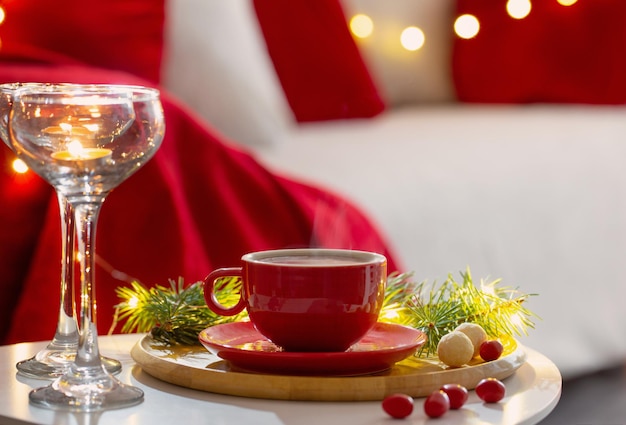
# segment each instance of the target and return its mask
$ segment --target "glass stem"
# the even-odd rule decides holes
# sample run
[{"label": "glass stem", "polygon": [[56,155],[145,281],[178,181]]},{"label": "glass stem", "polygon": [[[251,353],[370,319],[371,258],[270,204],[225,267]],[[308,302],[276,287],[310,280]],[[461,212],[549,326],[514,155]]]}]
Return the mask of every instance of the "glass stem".
[{"label": "glass stem", "polygon": [[97,339],[96,314],[95,256],[96,226],[100,210],[104,197],[94,197],[88,202],[80,202],[72,204],[75,219],[78,245],[81,283],[80,292],[80,306],[78,318],[79,335],[78,346],[75,363],[79,367],[102,367]]},{"label": "glass stem", "polygon": [[74,288],[73,282],[74,272],[74,237],[75,233],[74,226],[74,216],[71,205],[63,194],[57,192],[61,222],[61,231],[62,241],[61,252],[62,256],[61,273],[61,281],[60,304],[58,320],[55,335],[48,348],[63,348],[76,347],[78,340],[77,324],[76,323]]}]

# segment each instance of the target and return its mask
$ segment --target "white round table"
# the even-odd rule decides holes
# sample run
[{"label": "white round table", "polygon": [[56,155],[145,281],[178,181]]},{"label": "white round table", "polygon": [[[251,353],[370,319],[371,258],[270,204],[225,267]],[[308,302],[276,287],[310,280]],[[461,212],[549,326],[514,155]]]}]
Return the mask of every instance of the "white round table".
[{"label": "white round table", "polygon": [[[401,423],[384,414],[380,402],[317,402],[266,400],[222,395],[184,388],[158,380],[144,372],[131,358],[130,350],[143,335],[131,334],[99,337],[101,354],[121,360],[124,369],[118,377],[121,381],[140,387],[145,393],[145,401],[136,406],[90,414],[48,410],[29,405],[28,394],[31,389],[46,385],[47,381],[29,379],[17,376],[15,364],[37,352],[46,343],[26,343],[0,347],[0,379],[3,384],[0,388],[0,423],[8,425],[28,424],[47,425],[59,424],[68,425],[119,425],[123,423],[150,424],[196,423],[209,424],[272,424],[325,425],[354,424],[365,425]],[[537,424],[553,410],[560,398],[562,379],[557,367],[547,357],[532,349],[527,348],[527,362],[512,376],[506,379],[507,395],[500,403],[483,404],[472,390],[468,401],[462,409],[449,412],[436,420],[438,425],[526,425]],[[406,423],[414,425],[432,424],[423,411],[423,398],[416,400],[414,411]]]}]

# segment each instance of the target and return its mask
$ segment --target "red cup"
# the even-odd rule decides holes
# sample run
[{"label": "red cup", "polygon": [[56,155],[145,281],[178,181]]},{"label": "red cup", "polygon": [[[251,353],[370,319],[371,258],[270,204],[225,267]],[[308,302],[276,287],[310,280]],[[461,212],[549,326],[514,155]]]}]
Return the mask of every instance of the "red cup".
[{"label": "red cup", "polygon": [[[204,297],[209,308],[217,314],[229,316],[247,309],[251,321],[259,332],[284,350],[296,352],[333,352],[344,351],[363,337],[376,323],[384,300],[387,272],[387,261],[383,255],[363,251],[328,249],[286,249],[255,252],[242,256],[242,267],[222,268],[211,272],[204,280]],[[239,301],[234,306],[226,307],[216,299],[215,284],[219,278],[239,277],[243,280]]]}]

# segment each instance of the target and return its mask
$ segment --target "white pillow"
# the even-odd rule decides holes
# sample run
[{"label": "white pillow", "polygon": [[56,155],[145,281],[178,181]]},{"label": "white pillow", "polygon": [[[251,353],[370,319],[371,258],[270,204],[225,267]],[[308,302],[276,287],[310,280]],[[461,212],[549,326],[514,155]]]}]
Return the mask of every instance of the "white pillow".
[{"label": "white pillow", "polygon": [[208,121],[211,125],[233,141],[251,146],[270,144],[281,138],[281,134],[296,124],[268,53],[251,0],[169,0],[166,11],[165,52],[163,66],[163,85]]},{"label": "white pillow", "polygon": [[[367,14],[373,20],[374,30],[370,37],[356,40],[373,77],[389,105],[412,104],[426,102],[441,102],[455,100],[451,74],[452,31],[454,1],[448,0],[341,0],[348,20],[357,13]],[[425,43],[422,48],[416,51],[405,50],[400,44],[400,35],[403,29],[410,26],[418,26],[425,34]]]}]

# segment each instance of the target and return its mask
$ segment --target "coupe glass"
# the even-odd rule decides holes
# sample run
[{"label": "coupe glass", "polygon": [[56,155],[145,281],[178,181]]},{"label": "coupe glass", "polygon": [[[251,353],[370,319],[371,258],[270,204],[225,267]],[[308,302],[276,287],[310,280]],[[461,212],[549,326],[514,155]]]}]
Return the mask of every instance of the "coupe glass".
[{"label": "coupe glass", "polygon": [[[62,255],[60,285],[60,304],[58,318],[55,333],[51,342],[34,356],[17,363],[18,373],[29,377],[51,379],[62,375],[74,359],[78,344],[78,332],[75,317],[73,279],[74,267],[74,220],[70,205],[63,194],[57,191],[61,223],[61,234],[62,240],[61,251]],[[0,85],[0,137],[7,146],[12,149],[9,139],[8,130],[8,122],[9,112],[13,103],[13,96],[16,90],[28,87],[49,90],[61,90],[66,85],[53,85],[45,83],[6,83]],[[116,373],[121,372],[121,362],[103,356],[102,361],[109,372]]]},{"label": "coupe glass", "polygon": [[63,87],[60,91],[29,87],[18,89],[15,93],[9,123],[10,141],[17,155],[34,171],[47,181],[66,198],[74,213],[80,270],[80,301],[77,319],[79,336],[76,357],[65,373],[48,386],[30,392],[30,403],[42,407],[80,411],[96,411],[109,408],[118,408],[137,404],[143,400],[143,392],[138,388],[123,384],[106,370],[99,355],[95,302],[95,241],[97,221],[101,206],[109,193],[153,157],[162,141],[165,129],[163,113],[157,90],[139,87],[107,85]]}]

